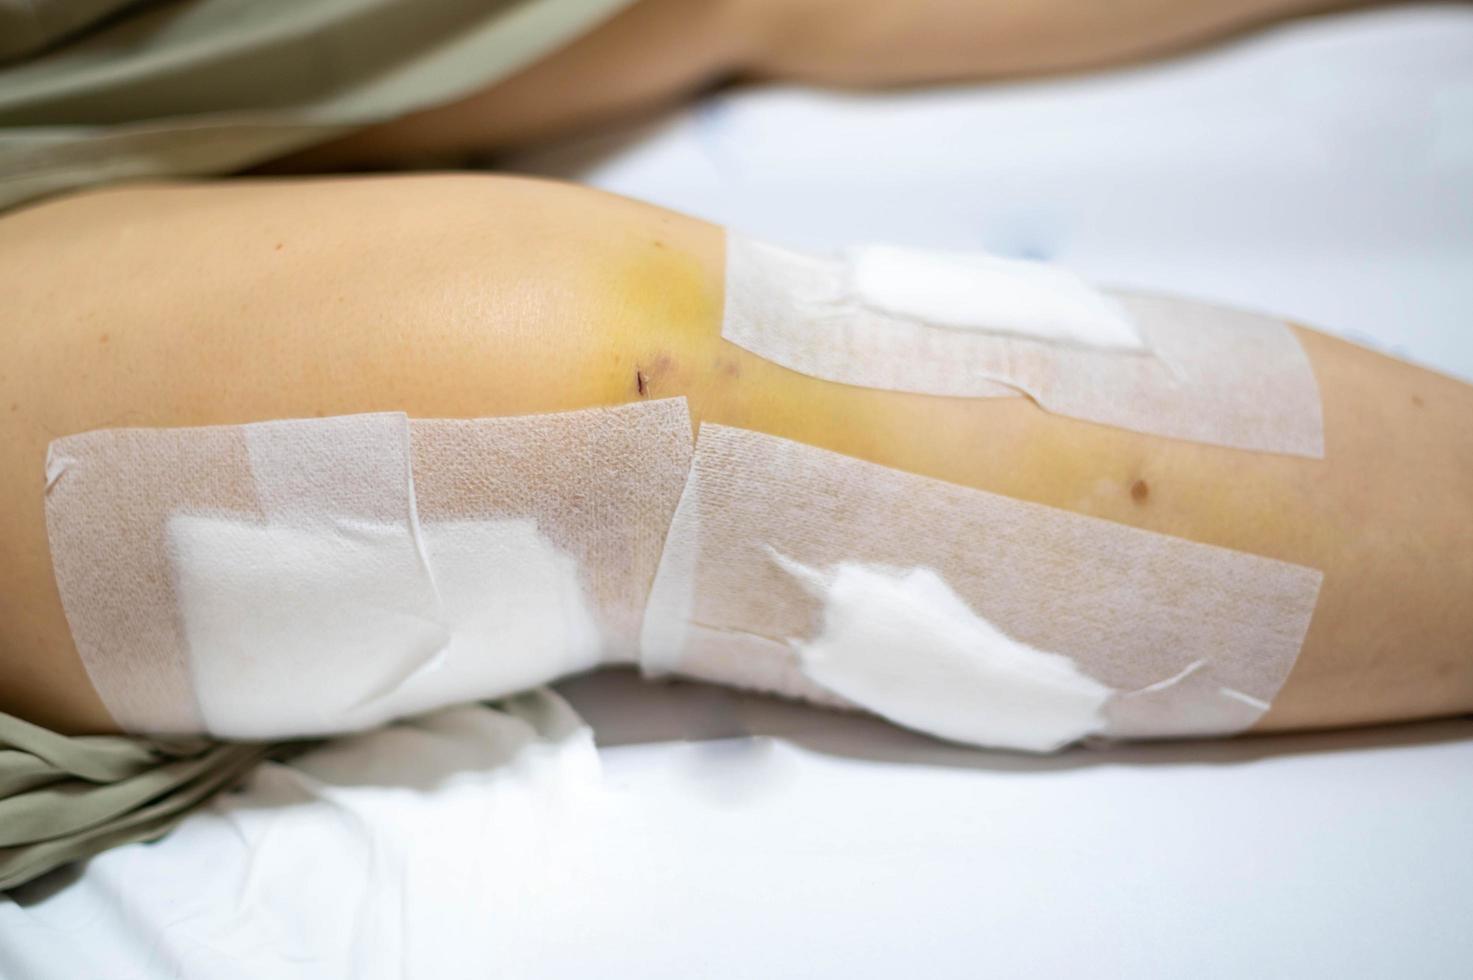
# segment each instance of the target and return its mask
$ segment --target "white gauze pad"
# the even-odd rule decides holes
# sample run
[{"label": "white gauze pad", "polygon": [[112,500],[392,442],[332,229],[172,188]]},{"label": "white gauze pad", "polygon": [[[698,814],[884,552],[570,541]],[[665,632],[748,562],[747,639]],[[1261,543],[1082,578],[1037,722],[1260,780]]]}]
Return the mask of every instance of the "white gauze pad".
[{"label": "white gauze pad", "polygon": [[773,552],[773,558],[823,602],[823,625],[817,637],[794,643],[805,676],[857,705],[865,705],[901,725],[960,742],[1041,751],[1054,750],[1102,729],[1105,720],[1101,710],[1112,691],[1083,672],[1070,658],[1025,646],[974,613],[937,573],[926,567],[901,571],[845,561],[826,575]]},{"label": "white gauze pad", "polygon": [[835,257],[802,253],[727,233],[723,338],[791,370],[833,382],[941,396],[992,397],[1027,395],[1050,412],[1140,432],[1236,448],[1322,458],[1322,416],[1317,384],[1305,353],[1286,323],[1271,318],[1163,296],[1102,292],[1058,267],[970,253],[940,253],[879,246],[852,248]]},{"label": "white gauze pad", "polygon": [[702,426],[691,471],[650,598],[643,636],[644,668],[759,689],[830,705],[866,708],[907,726],[960,741],[1029,749],[1050,749],[1091,733],[1122,737],[1224,734],[1244,730],[1265,711],[1298,656],[1322,579],[1313,569],[1171,537],[926,478],[765,434],[708,424]]},{"label": "white gauze pad", "polygon": [[315,731],[321,718],[344,712],[444,645],[435,587],[415,523],[407,419],[401,414],[383,414],[194,428],[101,430],[55,440],[48,455],[46,513],[56,579],[75,643],[98,692],[120,726],[130,731],[199,732],[244,738]]},{"label": "white gauze pad", "polygon": [[[271,738],[352,730],[456,701],[503,695],[594,664],[638,630],[622,607],[642,607],[643,596],[603,606],[586,562],[610,549],[602,540],[632,541],[653,534],[643,587],[647,589],[690,456],[690,423],[682,401],[511,419],[411,423],[399,414],[190,429],[100,431],[53,442],[47,512],[57,579],[75,640],[97,688],[121,725],[132,731],[203,731],[232,738]],[[430,484],[429,518],[417,514],[415,481]]]},{"label": "white gauze pad", "polygon": [[1011,260],[978,252],[946,252],[883,246],[861,246],[844,250],[849,292],[864,308],[938,327],[1003,334],[1099,349],[1142,350],[1145,346],[1135,322],[1119,303],[1070,271],[1038,261]]}]

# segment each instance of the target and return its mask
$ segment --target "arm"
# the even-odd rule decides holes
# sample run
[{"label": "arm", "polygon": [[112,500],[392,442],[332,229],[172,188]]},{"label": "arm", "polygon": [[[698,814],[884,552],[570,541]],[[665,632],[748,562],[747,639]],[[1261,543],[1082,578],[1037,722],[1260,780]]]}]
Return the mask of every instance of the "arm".
[{"label": "arm", "polygon": [[497,177],[463,176],[144,187],[87,193],[0,219],[0,294],[7,298],[0,356],[0,651],[6,678],[0,710],[69,729],[105,730],[112,726],[72,647],[52,576],[43,515],[42,472],[47,442],[57,436],[108,426],[178,426],[397,409],[422,418],[528,414],[684,394],[697,418],[768,432],[894,467],[1143,528],[1315,567],[1326,575],[1305,647],[1261,729],[1339,726],[1449,714],[1473,710],[1473,551],[1468,540],[1473,494],[1473,388],[1311,331],[1298,331],[1317,376],[1324,405],[1327,459],[1315,460],[1242,452],[1135,434],[1047,414],[1025,399],[936,398],[829,384],[786,371],[720,339],[724,239],[719,228],[657,208],[572,186]]}]

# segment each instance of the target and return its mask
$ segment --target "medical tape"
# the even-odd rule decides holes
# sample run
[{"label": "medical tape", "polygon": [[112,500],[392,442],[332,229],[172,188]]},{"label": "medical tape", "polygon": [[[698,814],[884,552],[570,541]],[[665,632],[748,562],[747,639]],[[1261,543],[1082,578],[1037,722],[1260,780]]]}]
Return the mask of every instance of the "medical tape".
[{"label": "medical tape", "polygon": [[813,377],[844,384],[941,396],[994,397],[1026,395],[1049,412],[1144,433],[1240,449],[1321,458],[1324,454],[1321,404],[1313,371],[1297,338],[1285,323],[1272,318],[1165,296],[1099,291],[1052,267],[980,256],[915,253],[887,247],[854,248],[835,256],[800,253],[728,233],[726,245],[726,295],[721,336],[760,357]]},{"label": "medical tape", "polygon": [[[420,519],[446,602],[466,611],[465,622],[481,621],[483,629],[467,631],[498,652],[509,668],[497,683],[503,694],[600,664],[636,661],[643,614],[669,526],[688,473],[692,450],[692,426],[685,399],[674,398],[578,412],[470,420],[411,420],[413,460]],[[545,630],[573,628],[561,658]],[[569,587],[548,565],[564,563],[577,572]],[[502,582],[503,596],[476,595],[484,581]],[[504,623],[522,624],[517,638],[507,634]],[[523,577],[555,587],[530,589]],[[595,645],[578,637],[593,629]],[[524,547],[535,536],[540,545]],[[549,603],[558,594],[561,606]]]},{"label": "medical tape", "polygon": [[[934,622],[976,620],[947,636],[1003,638],[1017,648],[1006,653],[1038,676],[1026,695],[1062,693],[1076,700],[1100,684],[1099,722],[1075,733],[1121,736],[1221,735],[1249,728],[1273,699],[1298,656],[1316,601],[1322,574],[1293,564],[1172,537],[915,475],[754,431],[704,424],[649,602],[643,636],[643,665],[649,674],[673,673],[835,705],[865,708],[893,716],[951,695],[946,691],[909,691],[907,705],[890,705],[882,695],[861,702],[815,677],[831,676],[804,658],[816,653],[843,656],[843,646],[823,643],[825,634],[843,639],[833,596],[858,582],[859,613],[895,598],[922,614],[903,630],[892,620],[864,620],[853,639],[893,641],[893,665],[881,665],[897,690],[930,669],[926,644]],[[964,724],[937,733],[963,741]],[[954,676],[956,664],[939,664],[935,677]],[[965,683],[987,678],[962,664]]]},{"label": "medical tape", "polygon": [[[380,617],[410,632],[434,616],[434,592],[413,528],[407,421],[402,415],[378,414],[198,428],[102,430],[55,440],[48,455],[47,525],[57,582],[76,646],[106,706],[124,729],[135,731],[211,731],[232,735],[239,719],[231,704],[254,706],[263,699],[258,669],[279,653],[255,648],[248,657],[199,657],[190,638],[240,628],[239,643],[250,644],[255,632],[312,617],[314,602],[325,598],[312,590],[282,595],[272,584],[299,585],[292,575],[306,559],[342,556],[329,547],[312,555],[313,545],[325,536],[337,540],[340,552],[370,560],[376,575],[394,578],[395,593]],[[209,694],[229,688],[235,699],[212,700]],[[211,601],[190,603],[181,593]]]},{"label": "medical tape", "polygon": [[682,400],[504,419],[420,422],[395,413],[194,428],[101,430],[55,440],[48,456],[46,514],[56,580],[77,649],[106,706],[125,731],[204,732],[231,738],[270,738],[351,730],[442,704],[509,693],[606,658],[627,657],[690,455],[690,421]]}]

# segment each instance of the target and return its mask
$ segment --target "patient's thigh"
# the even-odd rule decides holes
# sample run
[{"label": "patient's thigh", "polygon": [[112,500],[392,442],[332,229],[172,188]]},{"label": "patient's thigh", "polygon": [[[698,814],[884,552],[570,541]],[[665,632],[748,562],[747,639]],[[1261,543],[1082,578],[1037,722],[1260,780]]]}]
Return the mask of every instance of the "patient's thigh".
[{"label": "patient's thigh", "polygon": [[391,410],[422,417],[495,416],[618,403],[637,397],[636,362],[670,346],[669,340],[719,320],[719,232],[708,225],[615,197],[562,185],[490,176],[428,177],[142,186],[87,193],[0,217],[0,555],[0,657],[7,683],[0,687],[0,709],[68,730],[112,727],[74,651],[52,577],[43,514],[43,463],[50,439],[100,427],[200,425]]}]

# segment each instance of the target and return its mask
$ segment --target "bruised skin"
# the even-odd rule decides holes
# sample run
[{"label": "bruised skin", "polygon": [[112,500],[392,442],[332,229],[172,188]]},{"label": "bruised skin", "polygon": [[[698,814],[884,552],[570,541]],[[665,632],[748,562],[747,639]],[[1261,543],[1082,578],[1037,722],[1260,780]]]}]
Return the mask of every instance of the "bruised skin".
[{"label": "bruised skin", "polygon": [[1050,415],[1026,399],[940,398],[843,386],[798,375],[720,340],[724,243],[720,228],[635,202],[565,185],[484,175],[138,187],[90,193],[0,218],[0,553],[0,709],[67,730],[113,729],[74,652],[52,577],[44,527],[42,476],[46,444],[56,436],[102,427],[195,425],[392,410],[420,417],[474,417],[563,410],[685,395],[696,418],[755,429],[925,475],[1140,527],[1316,567],[1326,576],[1306,646],[1262,729],[1333,726],[1455,713],[1473,708],[1473,614],[1461,608],[1473,588],[1473,434],[1473,388],[1309,331],[1297,331],[1320,381],[1328,456],[1321,461],[1243,452],[1147,436]]}]

